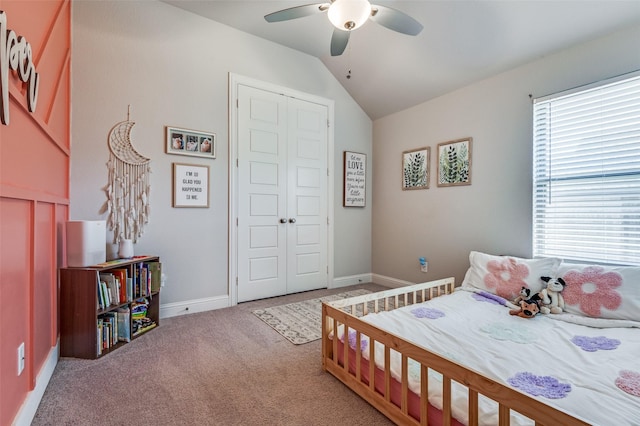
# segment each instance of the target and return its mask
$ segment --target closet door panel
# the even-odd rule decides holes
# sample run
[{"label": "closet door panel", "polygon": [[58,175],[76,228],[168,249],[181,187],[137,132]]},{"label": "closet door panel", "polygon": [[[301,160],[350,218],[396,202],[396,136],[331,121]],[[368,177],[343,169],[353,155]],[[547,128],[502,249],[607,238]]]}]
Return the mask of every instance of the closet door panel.
[{"label": "closet door panel", "polygon": [[287,277],[288,281],[287,288],[289,293],[328,287],[327,240],[328,217],[327,208],[327,166],[328,110],[326,106],[297,99],[289,98],[288,147],[289,153],[288,160],[288,209],[290,217],[294,222],[290,222],[287,237]]},{"label": "closet door panel", "polygon": [[281,219],[287,216],[287,126],[287,99],[279,95],[246,86],[239,86],[238,133],[238,220],[237,224],[238,240],[238,302],[287,294],[286,248],[287,223],[281,223]]}]

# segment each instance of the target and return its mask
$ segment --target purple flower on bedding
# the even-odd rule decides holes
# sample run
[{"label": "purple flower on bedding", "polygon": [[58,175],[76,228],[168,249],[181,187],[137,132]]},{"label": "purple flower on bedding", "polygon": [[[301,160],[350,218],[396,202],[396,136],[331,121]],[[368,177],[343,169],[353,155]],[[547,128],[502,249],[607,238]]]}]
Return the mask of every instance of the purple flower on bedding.
[{"label": "purple flower on bedding", "polygon": [[420,318],[437,319],[445,316],[444,312],[440,310],[432,308],[420,307],[421,308],[416,308],[410,311],[416,318]]},{"label": "purple flower on bedding", "polygon": [[[356,331],[350,330],[348,334],[348,343],[350,347],[350,348],[355,350],[357,339],[356,335]],[[360,347],[360,351],[363,352],[365,351],[368,345],[368,341],[364,340],[362,334],[361,336]]]},{"label": "purple flower on bedding", "polygon": [[590,337],[586,336],[582,336],[576,335],[571,340],[571,342],[585,351],[591,352],[595,352],[599,350],[612,350],[616,349],[621,344],[620,340],[614,339],[610,339],[604,336]]},{"label": "purple flower on bedding", "polygon": [[472,296],[475,300],[504,306],[506,304],[506,300],[503,298],[494,294],[487,292],[482,291],[477,293],[473,293]]},{"label": "purple flower on bedding", "polygon": [[566,397],[571,390],[571,385],[566,383],[559,382],[556,378],[549,376],[537,376],[529,372],[520,372],[507,380],[510,385],[520,389],[525,392],[534,396],[542,396],[551,399],[558,399]]},{"label": "purple flower on bedding", "polygon": [[636,397],[640,397],[640,372],[638,372],[627,370],[623,370],[619,372],[619,377],[615,381],[616,386],[625,392]]}]

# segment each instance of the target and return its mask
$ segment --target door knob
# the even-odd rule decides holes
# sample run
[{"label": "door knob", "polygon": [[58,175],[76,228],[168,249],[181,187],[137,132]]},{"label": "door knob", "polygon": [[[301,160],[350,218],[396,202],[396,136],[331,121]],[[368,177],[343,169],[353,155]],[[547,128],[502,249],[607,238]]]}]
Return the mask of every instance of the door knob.
[{"label": "door knob", "polygon": [[296,219],[294,218],[290,218],[289,221],[289,223],[296,223]]},{"label": "door knob", "polygon": [[280,221],[280,223],[287,223],[287,219],[285,218],[281,218]]}]

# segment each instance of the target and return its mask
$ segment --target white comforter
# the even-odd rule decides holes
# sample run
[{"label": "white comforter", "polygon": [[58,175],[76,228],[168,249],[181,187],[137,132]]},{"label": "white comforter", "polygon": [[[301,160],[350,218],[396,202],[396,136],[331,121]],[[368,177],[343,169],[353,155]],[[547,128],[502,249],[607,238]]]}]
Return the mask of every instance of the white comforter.
[{"label": "white comforter", "polygon": [[[604,328],[590,327],[539,315],[531,320],[509,315],[509,308],[479,294],[461,290],[425,303],[365,316],[363,320],[433,351],[505,384],[518,387],[526,393],[534,392],[539,400],[595,425],[640,425],[640,334],[639,323],[626,322],[620,327],[612,327],[610,323]],[[460,422],[467,423],[467,389],[461,385],[453,383],[453,414]],[[481,425],[497,425],[497,404],[480,397]],[[441,386],[433,386],[434,379],[441,380],[439,373],[431,372],[429,401],[438,408],[442,408]],[[420,371],[418,364],[410,360],[409,375],[409,388],[419,394]],[[392,350],[392,376],[400,380],[400,355]],[[384,367],[384,352],[382,346],[377,344],[375,357],[378,367]],[[512,411],[512,425],[533,424],[529,420]],[[363,336],[363,357],[368,358],[368,340]],[[349,337],[352,348],[356,341],[352,331]]]}]

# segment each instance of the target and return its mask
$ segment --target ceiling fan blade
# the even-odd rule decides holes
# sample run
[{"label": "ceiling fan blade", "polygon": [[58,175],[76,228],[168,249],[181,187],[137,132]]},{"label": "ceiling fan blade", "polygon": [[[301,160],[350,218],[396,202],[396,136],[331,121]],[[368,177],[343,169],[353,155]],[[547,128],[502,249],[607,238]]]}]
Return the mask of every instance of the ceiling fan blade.
[{"label": "ceiling fan blade", "polygon": [[420,33],[424,26],[411,17],[398,10],[384,6],[372,5],[373,14],[370,18],[373,21],[391,30],[405,34],[414,36]]},{"label": "ceiling fan blade", "polygon": [[338,29],[334,29],[333,34],[331,40],[331,56],[340,56],[344,51],[348,43],[350,35],[350,31],[343,31]]},{"label": "ceiling fan blade", "polygon": [[329,5],[328,3],[319,3],[315,4],[311,4],[293,7],[285,9],[269,14],[264,17],[267,22],[279,22],[309,16],[318,13],[324,12],[328,9]]}]

